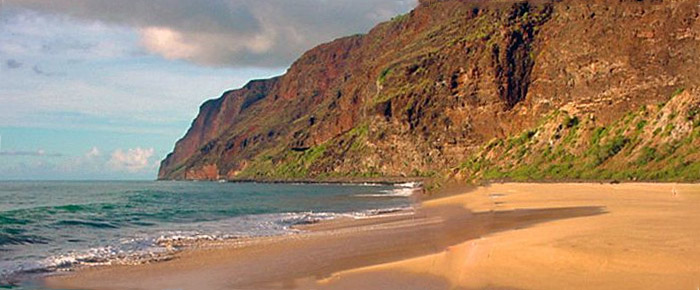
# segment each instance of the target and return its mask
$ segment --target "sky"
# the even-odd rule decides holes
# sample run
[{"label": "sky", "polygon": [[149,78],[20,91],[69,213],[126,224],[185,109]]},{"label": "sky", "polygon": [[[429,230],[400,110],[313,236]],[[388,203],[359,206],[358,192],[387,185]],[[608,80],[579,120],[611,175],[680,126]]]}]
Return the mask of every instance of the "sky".
[{"label": "sky", "polygon": [[292,62],[305,51],[317,45],[342,36],[365,32],[378,23],[409,11],[417,4],[416,0],[67,0],[0,0],[0,180],[90,180],[155,179],[160,161],[172,150],[176,141],[183,136],[204,100],[221,96],[224,91],[240,87],[250,80],[282,75]]}]

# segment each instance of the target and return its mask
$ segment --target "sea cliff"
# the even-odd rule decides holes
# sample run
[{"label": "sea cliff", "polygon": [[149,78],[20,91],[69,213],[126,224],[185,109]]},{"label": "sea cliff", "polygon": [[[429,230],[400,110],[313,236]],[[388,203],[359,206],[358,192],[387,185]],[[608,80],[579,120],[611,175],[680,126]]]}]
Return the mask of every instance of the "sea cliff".
[{"label": "sea cliff", "polygon": [[281,77],[255,81],[203,104],[191,127],[160,166],[159,179],[216,180],[316,180],[406,178],[427,178],[439,182],[452,179],[576,180],[607,179],[696,181],[700,178],[700,10],[697,1],[565,1],[499,2],[444,0],[420,2],[414,10],[377,26],[366,34],[347,37],[323,44],[303,54]]}]

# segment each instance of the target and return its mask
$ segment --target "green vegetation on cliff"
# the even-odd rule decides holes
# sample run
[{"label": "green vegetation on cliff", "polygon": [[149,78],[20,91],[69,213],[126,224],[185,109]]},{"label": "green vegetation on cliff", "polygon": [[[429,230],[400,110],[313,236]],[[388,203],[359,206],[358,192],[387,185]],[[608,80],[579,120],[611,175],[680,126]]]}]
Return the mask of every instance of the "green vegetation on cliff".
[{"label": "green vegetation on cliff", "polygon": [[645,106],[604,127],[596,125],[595,118],[573,116],[563,111],[557,111],[548,116],[542,124],[519,135],[505,139],[494,139],[459,167],[460,174],[470,180],[491,180],[506,179],[520,181],[547,180],[612,180],[683,181],[700,181],[700,117],[698,113],[700,102],[697,97],[677,90],[670,100],[657,106]]},{"label": "green vegetation on cliff", "polygon": [[366,124],[362,124],[345,133],[341,137],[316,146],[295,151],[280,147],[264,153],[259,157],[250,161],[245,170],[236,175],[239,179],[284,180],[289,180],[315,178],[319,179],[343,177],[379,177],[382,175],[371,167],[366,170],[361,170],[346,172],[331,172],[317,173],[319,168],[327,167],[327,162],[344,158],[349,158],[355,155],[360,155],[366,152],[366,144],[370,127]]}]

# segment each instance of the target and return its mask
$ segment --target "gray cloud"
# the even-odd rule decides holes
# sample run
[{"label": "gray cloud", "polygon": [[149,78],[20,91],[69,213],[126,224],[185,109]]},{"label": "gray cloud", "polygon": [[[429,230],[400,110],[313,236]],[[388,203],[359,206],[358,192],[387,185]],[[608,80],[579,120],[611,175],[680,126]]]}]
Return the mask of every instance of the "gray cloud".
[{"label": "gray cloud", "polygon": [[49,74],[45,72],[40,68],[39,67],[38,65],[35,65],[32,67],[32,71],[35,71],[33,72],[39,75],[49,75]]},{"label": "gray cloud", "polygon": [[41,68],[37,65],[33,65],[35,66],[32,66],[32,71],[38,75],[50,77],[51,76],[55,76],[60,74],[47,72]]},{"label": "gray cloud", "polygon": [[33,10],[44,13],[60,14],[87,21],[95,21],[138,28],[143,46],[150,51],[169,59],[180,59],[211,66],[286,66],[304,51],[320,43],[342,36],[366,31],[379,21],[386,20],[397,14],[406,12],[416,5],[417,0],[212,0],[208,1],[186,0],[124,0],[120,1],[106,0],[5,0],[9,7]]},{"label": "gray cloud", "polygon": [[22,67],[23,63],[22,63],[18,61],[13,59],[10,59],[5,62],[6,67],[10,69],[17,69],[21,67]]}]

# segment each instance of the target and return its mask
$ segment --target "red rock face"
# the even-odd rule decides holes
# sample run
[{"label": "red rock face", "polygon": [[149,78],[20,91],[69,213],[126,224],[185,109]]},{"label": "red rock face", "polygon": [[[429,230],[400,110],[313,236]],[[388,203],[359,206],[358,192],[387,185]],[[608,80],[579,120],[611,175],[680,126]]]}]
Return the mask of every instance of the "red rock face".
[{"label": "red rock face", "polygon": [[[241,113],[257,102],[266,97],[269,90],[277,84],[278,78],[267,80],[253,81],[240,89],[224,93],[221,98],[205,102],[200,108],[200,113],[193,122],[191,127],[183,138],[176,143],[175,150],[163,161],[159,172],[159,176],[163,176],[167,175],[167,171],[172,169],[173,166],[179,166],[183,161],[188,159],[197,154],[207,153],[211,149],[211,145],[205,146],[210,142],[218,137],[233,124],[234,120],[240,117]],[[184,168],[178,168],[182,174]]]},{"label": "red rock face", "polygon": [[216,164],[212,164],[210,165],[206,165],[200,168],[195,168],[188,170],[185,174],[185,179],[190,180],[210,181],[219,180],[220,178],[219,172],[218,168]]},{"label": "red rock face", "polygon": [[161,164],[159,179],[272,178],[354,176],[421,176],[453,168],[488,140],[505,137],[535,125],[546,115],[562,108],[595,118],[602,126],[634,108],[666,100],[677,87],[695,88],[700,80],[700,43],[697,1],[667,1],[653,5],[637,1],[563,1],[548,3],[486,4],[482,1],[425,0],[412,12],[376,27],[366,35],[347,37],[313,48],[293,64],[284,76],[268,80],[256,81],[204,104],[186,135],[177,143],[173,152]]}]

